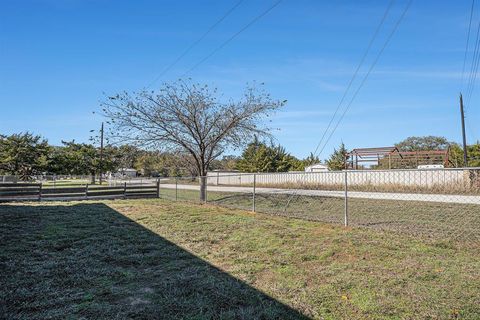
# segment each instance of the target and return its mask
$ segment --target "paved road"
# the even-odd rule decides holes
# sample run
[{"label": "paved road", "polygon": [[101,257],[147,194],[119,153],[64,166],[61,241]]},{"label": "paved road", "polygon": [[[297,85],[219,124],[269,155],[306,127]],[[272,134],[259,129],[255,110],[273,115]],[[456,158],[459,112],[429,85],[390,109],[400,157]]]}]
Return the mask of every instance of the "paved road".
[{"label": "paved road", "polygon": [[[480,196],[458,195],[428,194],[398,193],[366,192],[348,191],[348,197],[355,198],[389,200],[414,201],[451,203],[470,204],[480,204]],[[303,189],[299,189],[295,190],[291,189],[267,188],[256,188],[256,193],[263,194],[291,194],[311,196],[344,197],[344,191],[309,190]],[[206,187],[208,191],[217,192],[240,193],[252,193],[252,187],[218,186],[210,186]],[[199,185],[183,185],[179,184],[177,188],[184,190],[199,190]],[[175,184],[164,184],[162,183],[160,188],[175,189]]]}]

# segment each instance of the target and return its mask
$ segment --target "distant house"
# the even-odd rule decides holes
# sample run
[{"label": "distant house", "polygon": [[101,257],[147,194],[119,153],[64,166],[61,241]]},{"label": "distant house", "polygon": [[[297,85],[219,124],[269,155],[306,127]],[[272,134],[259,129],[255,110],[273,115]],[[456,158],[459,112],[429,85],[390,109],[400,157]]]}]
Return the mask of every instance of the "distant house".
[{"label": "distant house", "polygon": [[122,168],[117,171],[117,175],[120,175],[124,177],[136,177],[137,175],[137,170],[132,168]]},{"label": "distant house", "polygon": [[322,164],[318,163],[319,164],[314,164],[307,167],[305,167],[305,172],[322,172],[329,171],[328,167],[326,164]]}]

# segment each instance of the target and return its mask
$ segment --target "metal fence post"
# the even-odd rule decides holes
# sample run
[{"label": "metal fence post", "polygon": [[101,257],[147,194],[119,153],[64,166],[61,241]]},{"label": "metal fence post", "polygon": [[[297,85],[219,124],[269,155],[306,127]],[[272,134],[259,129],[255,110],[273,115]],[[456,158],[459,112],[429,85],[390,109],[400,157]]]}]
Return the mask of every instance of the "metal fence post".
[{"label": "metal fence post", "polygon": [[178,200],[178,177],[175,177],[175,200]]},{"label": "metal fence post", "polygon": [[348,172],[345,168],[344,185],[344,224],[346,228],[348,225]]},{"label": "metal fence post", "polygon": [[253,177],[253,189],[252,206],[252,211],[255,212],[256,212],[256,174],[254,174]]},{"label": "metal fence post", "polygon": [[205,179],[205,197],[204,201],[205,205],[207,203],[208,195],[208,189],[207,185],[208,181],[206,176],[201,179]]}]

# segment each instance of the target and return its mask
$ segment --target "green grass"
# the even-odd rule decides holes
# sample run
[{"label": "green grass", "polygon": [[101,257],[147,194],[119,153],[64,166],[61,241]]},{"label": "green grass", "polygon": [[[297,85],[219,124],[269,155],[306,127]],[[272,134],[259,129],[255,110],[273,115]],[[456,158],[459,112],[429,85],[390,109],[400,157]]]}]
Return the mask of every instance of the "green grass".
[{"label": "green grass", "polygon": [[359,228],[344,228],[317,222],[165,200],[151,199],[147,200],[131,200],[16,204],[0,206],[0,313],[7,318],[95,318],[274,319],[301,318],[306,317],[322,319],[478,319],[480,315],[480,247],[442,241],[420,241],[407,236]]},{"label": "green grass", "polygon": [[[84,186],[91,183],[91,180],[87,179],[60,179],[62,180],[50,181],[43,181],[42,183],[42,187],[47,188],[52,188],[56,187],[58,188],[75,187],[79,187]],[[103,180],[103,184],[108,184],[108,182],[104,181]],[[96,180],[96,184],[98,185],[100,181]]]},{"label": "green grass", "polygon": [[[463,242],[480,242],[480,205],[430,202],[420,201],[380,200],[353,198],[349,198],[348,204],[349,210],[349,225],[403,233],[426,239],[436,239],[451,240]],[[317,221],[340,224],[344,223],[344,198],[316,196],[296,196],[274,193],[262,193],[256,195],[256,211],[266,213]],[[208,192],[208,202],[215,205],[246,210],[253,210],[252,194],[227,192]],[[178,189],[177,199],[182,201],[199,202],[199,191]],[[161,190],[161,197],[172,200],[176,198],[174,189],[165,189]],[[419,194],[419,199],[427,196]]]}]

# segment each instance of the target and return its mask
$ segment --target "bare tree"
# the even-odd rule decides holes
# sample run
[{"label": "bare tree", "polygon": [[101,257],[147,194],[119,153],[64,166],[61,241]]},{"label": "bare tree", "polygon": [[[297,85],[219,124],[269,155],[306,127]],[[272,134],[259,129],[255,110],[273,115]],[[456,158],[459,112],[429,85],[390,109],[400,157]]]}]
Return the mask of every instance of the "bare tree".
[{"label": "bare tree", "polygon": [[102,104],[104,114],[109,120],[112,138],[149,148],[163,150],[185,152],[191,155],[200,176],[200,200],[204,201],[206,197],[206,176],[210,163],[228,149],[237,149],[252,140],[254,136],[263,137],[271,137],[270,128],[265,125],[265,118],[269,116],[286,102],[272,99],[266,92],[257,86],[251,86],[247,87],[240,101],[221,102],[216,89],[210,89],[207,85],[192,84],[191,82],[179,81],[172,84],[164,84],[158,92],[146,91],[131,94],[124,92],[111,97]]}]

